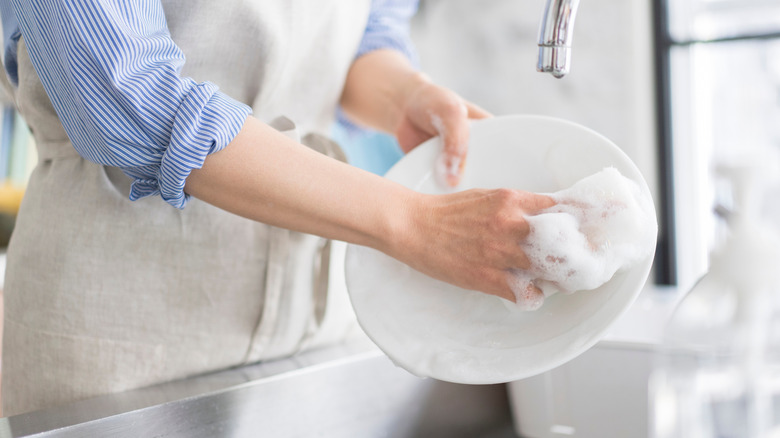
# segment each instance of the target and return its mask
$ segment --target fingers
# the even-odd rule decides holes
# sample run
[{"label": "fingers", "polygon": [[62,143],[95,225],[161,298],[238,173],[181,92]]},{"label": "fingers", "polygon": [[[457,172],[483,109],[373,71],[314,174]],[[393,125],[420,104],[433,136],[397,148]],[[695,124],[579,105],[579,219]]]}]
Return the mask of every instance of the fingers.
[{"label": "fingers", "polygon": [[528,212],[535,212],[554,204],[554,200],[547,196],[510,189],[472,189],[445,195],[426,195],[422,219],[414,228],[417,237],[406,242],[419,242],[399,248],[400,259],[424,273],[467,289],[477,290],[519,303],[520,308],[530,310],[540,307],[544,300],[544,295],[536,283],[538,261],[525,253],[527,240],[533,224]]},{"label": "fingers", "polygon": [[529,269],[531,266],[531,262],[527,255],[522,251],[515,253],[511,260],[510,259],[509,264],[512,268]]},{"label": "fingers", "polygon": [[395,134],[400,147],[405,154],[408,153],[416,147],[434,136],[432,134],[420,129],[417,127],[407,119],[400,125]]},{"label": "fingers", "polygon": [[494,271],[486,278],[486,293],[497,296],[512,302],[521,310],[526,311],[533,311],[538,309],[544,304],[545,298],[545,294],[534,282],[527,271],[520,269],[508,269],[510,270]]},{"label": "fingers", "polygon": [[515,298],[515,302],[521,310],[531,311],[539,309],[543,305],[545,297],[543,292],[537,287],[532,282],[523,271],[513,270],[507,271],[507,277],[506,281]]},{"label": "fingers", "polygon": [[453,100],[444,104],[438,113],[430,112],[431,123],[442,138],[443,144],[443,150],[436,165],[437,175],[441,182],[451,187],[455,187],[459,184],[467,153],[469,137],[468,108],[464,102],[453,95]]},{"label": "fingers", "polygon": [[475,104],[467,101],[465,102],[468,112],[468,119],[481,119],[493,117],[493,115],[487,111]]},{"label": "fingers", "polygon": [[493,192],[501,202],[502,207],[514,211],[518,211],[523,214],[533,214],[556,205],[556,201],[548,195],[520,190],[503,188],[505,189],[495,189]]},{"label": "fingers", "polygon": [[538,310],[543,305],[545,298],[544,294],[541,289],[540,289],[531,283],[525,289],[524,293],[519,296],[516,302],[518,306],[523,310],[531,311]]},{"label": "fingers", "polygon": [[522,192],[523,196],[521,202],[521,207],[526,214],[535,214],[541,211],[556,205],[556,201],[549,196],[541,194],[529,192]]},{"label": "fingers", "polygon": [[458,98],[457,105],[451,103],[444,113],[444,117],[438,118],[432,115],[432,123],[442,137],[444,146],[442,154],[437,165],[437,171],[440,181],[451,187],[457,186],[460,182],[466,160],[470,130],[469,119],[481,119],[492,117],[490,113],[476,105]]},{"label": "fingers", "polygon": [[409,94],[404,109],[404,114],[394,132],[403,151],[408,152],[424,141],[434,136],[438,136],[442,138],[443,147],[435,165],[436,176],[440,183],[446,186],[454,187],[459,184],[466,160],[470,131],[469,120],[486,118],[492,115],[473,103],[467,102],[451,90],[426,81],[415,87]]}]

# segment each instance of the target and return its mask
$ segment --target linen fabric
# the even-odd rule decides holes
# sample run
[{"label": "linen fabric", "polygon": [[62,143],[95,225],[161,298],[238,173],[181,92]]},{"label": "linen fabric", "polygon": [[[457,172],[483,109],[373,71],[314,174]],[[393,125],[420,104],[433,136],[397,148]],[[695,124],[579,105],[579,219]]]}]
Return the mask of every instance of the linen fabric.
[{"label": "linen fabric", "polygon": [[[17,73],[16,104],[35,135],[40,160],[32,175],[9,247],[5,289],[5,321],[3,363],[3,406],[5,415],[13,415],[83,398],[130,389],[256,361],[277,358],[342,338],[355,329],[344,308],[331,305],[346,302],[342,273],[332,261],[332,244],[321,238],[252,222],[191,198],[185,209],[172,208],[159,196],[146,196],[130,201],[135,181],[126,170],[96,163],[78,155],[39,74],[22,30],[13,58]],[[250,105],[255,116],[294,136],[310,132],[302,140],[322,152],[338,158],[338,148],[323,137],[330,127],[347,72],[364,38],[371,5],[367,0],[305,0],[249,1],[170,0],[161,2],[170,37],[186,58],[180,73],[200,85],[207,80],[240,104],[225,103],[227,109]]]},{"label": "linen fabric", "polygon": [[[158,1],[121,1],[87,0],[68,2],[6,0],[0,3],[5,39],[5,66],[12,83],[18,83],[17,46],[23,29],[32,61],[73,145],[81,155],[93,162],[120,168],[133,179],[129,197],[134,200],[157,194],[175,207],[182,208],[189,198],[183,191],[186,178],[192,169],[201,167],[207,155],[223,149],[239,131],[251,109],[219,91],[215,84],[207,80],[200,82],[179,74],[185,61],[184,53],[170,37],[162,3]],[[408,19],[416,9],[417,1],[374,0],[357,55],[381,48],[393,47],[412,57],[411,44],[408,38]]]}]

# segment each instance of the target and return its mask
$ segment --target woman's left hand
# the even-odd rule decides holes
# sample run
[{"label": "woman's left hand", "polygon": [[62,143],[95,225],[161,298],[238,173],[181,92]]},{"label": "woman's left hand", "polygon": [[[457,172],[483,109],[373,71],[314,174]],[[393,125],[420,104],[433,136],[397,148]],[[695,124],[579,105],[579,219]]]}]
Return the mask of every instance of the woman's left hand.
[{"label": "woman's left hand", "polygon": [[434,84],[423,74],[415,70],[404,55],[394,50],[382,49],[365,54],[355,61],[348,74],[340,101],[341,106],[352,120],[362,125],[395,135],[403,151],[408,152],[430,138],[440,135],[443,139],[443,151],[437,162],[437,176],[447,185],[454,186],[459,183],[461,172],[464,166],[469,142],[469,119],[480,119],[492,116],[488,112],[465,100],[451,90]]},{"label": "woman's left hand", "polygon": [[465,100],[452,91],[428,81],[424,76],[418,75],[407,89],[401,116],[395,132],[396,137],[402,150],[407,153],[423,142],[437,135],[443,138],[443,150],[436,164],[437,177],[449,186],[455,186],[459,183],[468,150],[470,128],[469,119],[480,119],[491,117],[490,113]]}]

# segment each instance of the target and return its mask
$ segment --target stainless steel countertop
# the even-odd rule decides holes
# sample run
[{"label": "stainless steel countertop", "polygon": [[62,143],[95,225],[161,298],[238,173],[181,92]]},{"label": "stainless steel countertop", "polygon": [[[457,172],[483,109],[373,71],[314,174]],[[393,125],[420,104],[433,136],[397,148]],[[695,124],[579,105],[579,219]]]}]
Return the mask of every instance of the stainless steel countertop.
[{"label": "stainless steel countertop", "polygon": [[25,437],[236,437],[418,437],[514,437],[505,385],[459,385],[416,377],[397,367],[370,343],[363,340],[330,348],[308,352],[291,358],[234,369],[142,389],[90,399],[51,409],[0,419],[0,438]]}]

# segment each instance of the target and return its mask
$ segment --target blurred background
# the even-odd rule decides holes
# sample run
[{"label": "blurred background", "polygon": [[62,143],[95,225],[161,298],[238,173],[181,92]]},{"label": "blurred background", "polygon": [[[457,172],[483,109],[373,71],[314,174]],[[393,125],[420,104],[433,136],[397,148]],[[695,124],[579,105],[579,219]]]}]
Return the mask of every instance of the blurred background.
[{"label": "blurred background", "polygon": [[[780,0],[583,0],[574,25],[571,72],[563,80],[536,72],[537,38],[544,0],[422,0],[411,29],[421,68],[435,80],[495,114],[539,114],[567,119],[588,127],[610,138],[635,162],[650,186],[659,216],[660,234],[653,275],[637,304],[597,346],[570,363],[535,378],[509,384],[509,408],[504,388],[490,390],[491,412],[486,421],[495,426],[497,412],[505,408],[508,424],[492,436],[611,438],[647,437],[649,432],[648,380],[653,368],[656,347],[663,342],[663,328],[676,303],[709,270],[709,254],[726,239],[728,216],[737,208],[733,188],[723,177],[723,169],[739,165],[763,176],[753,186],[762,219],[771,227],[780,227]],[[8,106],[3,110],[0,130],[0,246],[6,244],[27,176],[36,159],[30,136],[18,115]],[[352,164],[383,175],[402,155],[391,136],[334,126],[332,135],[343,145]],[[382,436],[487,436],[466,427],[469,394],[463,393],[458,406],[441,410],[439,427],[449,423],[449,429],[426,429],[426,434],[391,434]],[[385,403],[396,424],[407,424],[408,407],[391,412],[392,402],[365,396],[365,405]],[[440,398],[423,399],[422,384],[408,384],[418,406],[439,406]],[[712,433],[700,437],[756,437],[769,435]],[[378,395],[382,381],[369,389]],[[423,421],[424,414],[415,413],[414,421]],[[460,430],[452,426],[461,417]],[[319,436],[340,436],[323,431]],[[694,435],[668,435],[690,438]]]},{"label": "blurred background", "polygon": [[[539,114],[564,118],[592,128],[617,144],[637,165],[650,186],[659,216],[659,239],[653,275],[637,303],[600,344],[573,361],[550,372],[508,385],[516,435],[529,438],[578,437],[745,437],[780,437],[780,403],[777,299],[757,300],[770,310],[767,317],[739,320],[740,294],[725,284],[720,289],[728,311],[706,298],[692,294],[687,313],[672,315],[677,305],[709,270],[710,253],[723,245],[729,235],[727,219],[739,208],[727,169],[742,168],[755,177],[751,186],[763,223],[780,231],[780,3],[776,0],[585,0],[580,4],[573,32],[571,72],[561,80],[535,71],[539,22],[545,5],[543,1],[515,0],[424,0],[411,29],[423,70],[436,80],[497,115],[508,114]],[[343,139],[354,163],[381,174],[401,156],[391,139],[377,134]],[[676,336],[692,341],[682,348],[706,352],[682,365],[665,356],[671,318],[678,318]],[[760,351],[759,368],[744,366],[745,344]],[[664,394],[648,383],[654,373],[673,377]],[[735,262],[735,270],[748,269],[756,262],[748,255]],[[371,160],[362,158],[365,151],[379,151]],[[691,381],[701,385],[694,390],[687,386]]]},{"label": "blurred background", "polygon": [[[495,114],[539,114],[564,118],[592,128],[620,146],[638,166],[653,191],[661,227],[654,282],[689,289],[706,270],[708,255],[723,234],[722,223],[714,209],[731,204],[729,184],[723,184],[716,171],[720,164],[743,160],[777,160],[780,147],[780,4],[774,0],[586,0],[579,6],[574,31],[571,74],[560,80],[535,71],[537,35],[544,2],[524,0],[423,0],[411,30],[423,70],[435,79]],[[354,164],[382,174],[401,156],[391,138],[379,135],[348,136],[337,127],[336,134],[345,145]],[[764,215],[776,223],[780,223],[777,182],[770,178],[762,183]]]}]

